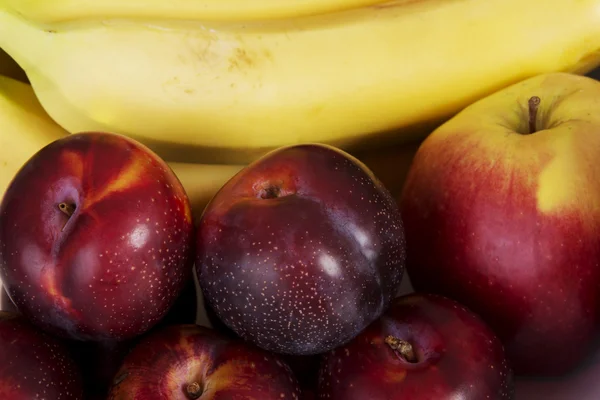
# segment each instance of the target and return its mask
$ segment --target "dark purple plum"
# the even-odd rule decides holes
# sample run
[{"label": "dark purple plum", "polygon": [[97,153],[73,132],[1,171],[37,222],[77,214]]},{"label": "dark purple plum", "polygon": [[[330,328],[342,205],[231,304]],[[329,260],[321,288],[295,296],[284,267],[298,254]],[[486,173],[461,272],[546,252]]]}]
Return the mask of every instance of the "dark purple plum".
[{"label": "dark purple plum", "polygon": [[240,337],[270,351],[287,354],[306,355],[322,353],[348,341],[383,313],[398,290],[404,272],[405,244],[403,225],[397,204],[386,188],[362,162],[335,147],[317,144],[307,144],[281,148],[271,152],[247,166],[226,183],[206,207],[197,227],[196,268],[201,288],[207,302],[220,320]]}]

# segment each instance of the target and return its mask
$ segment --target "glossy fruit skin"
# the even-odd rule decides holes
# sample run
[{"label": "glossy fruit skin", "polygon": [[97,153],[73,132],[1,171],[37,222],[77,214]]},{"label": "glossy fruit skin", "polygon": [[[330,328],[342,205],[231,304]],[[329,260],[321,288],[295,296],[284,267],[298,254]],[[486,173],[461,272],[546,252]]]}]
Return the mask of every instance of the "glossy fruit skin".
[{"label": "glossy fruit skin", "polygon": [[251,399],[262,400],[299,399],[300,389],[290,368],[279,357],[240,340],[229,339],[210,328],[193,325],[172,325],[156,331],[146,337],[129,353],[117,374],[109,395],[108,400],[190,400],[185,391],[189,384],[198,383],[202,393],[198,400],[224,400]]},{"label": "glossy fruit skin", "polygon": [[[0,276],[11,298],[24,315],[45,330],[64,337],[81,340],[123,340],[144,333],[165,315],[183,288],[192,266],[193,226],[189,201],[183,188],[166,163],[144,146],[121,135],[90,132],[71,135],[50,144],[34,155],[17,174],[8,188],[0,206]],[[71,216],[58,208],[62,204],[75,209]]]},{"label": "glossy fruit skin", "polygon": [[287,354],[306,355],[322,353],[351,339],[383,312],[397,291],[403,275],[405,256],[404,230],[397,204],[379,180],[357,159],[331,146],[312,144],[306,144],[281,148],[267,154],[242,170],[223,186],[205,209],[197,228],[196,269],[202,291],[207,301],[221,321],[242,338],[270,351]]},{"label": "glossy fruit skin", "polygon": [[[307,355],[297,355],[279,354],[283,360],[291,369],[297,380],[301,390],[300,400],[315,400],[316,394],[318,379],[318,374],[321,358],[321,354]],[[239,336],[224,324],[215,314],[214,310],[205,302],[205,308],[208,321],[211,327],[221,335],[234,339],[239,339]]]},{"label": "glossy fruit skin", "polygon": [[[454,298],[481,316],[502,340],[515,374],[551,377],[573,372],[591,352],[600,335],[600,216],[598,209],[600,186],[598,160],[600,145],[600,115],[597,111],[600,97],[600,83],[588,77],[557,73],[530,78],[472,104],[436,130],[423,142],[414,158],[400,200],[407,240],[407,270],[414,288],[418,291],[432,292]],[[529,127],[529,102],[533,95],[540,99],[534,132]]]},{"label": "glossy fruit skin", "polygon": [[[325,354],[319,375],[319,399],[336,400],[483,400],[501,400],[514,399],[514,387],[513,374],[507,361],[501,342],[482,320],[459,303],[447,298],[429,294],[413,293],[396,298],[386,313],[348,344]],[[416,363],[409,362],[384,342],[389,335],[412,344],[418,359]]]},{"label": "glossy fruit skin", "polygon": [[0,311],[0,399],[15,400],[30,400],[34,399],[57,400],[83,400],[82,380],[76,365],[64,344],[57,339],[39,330],[22,316],[13,312]]},{"label": "glossy fruit skin", "polygon": [[[535,200],[525,191],[514,190],[514,200],[501,196],[493,198],[494,182],[498,182],[503,169],[499,168],[494,174],[477,186],[483,201],[473,201],[475,194],[467,190],[452,202],[452,207],[438,207],[439,199],[432,195],[419,206],[407,197],[404,203],[405,217],[410,248],[408,269],[413,287],[419,291],[433,292],[453,298],[468,306],[482,316],[503,341],[515,370],[519,375],[561,375],[575,367],[590,349],[589,345],[600,332],[600,269],[596,267],[600,254],[600,244],[597,233],[587,232],[585,219],[577,216],[541,218],[537,216]],[[524,177],[515,174],[513,180],[516,188]],[[414,194],[421,190],[412,182],[410,187]]]}]

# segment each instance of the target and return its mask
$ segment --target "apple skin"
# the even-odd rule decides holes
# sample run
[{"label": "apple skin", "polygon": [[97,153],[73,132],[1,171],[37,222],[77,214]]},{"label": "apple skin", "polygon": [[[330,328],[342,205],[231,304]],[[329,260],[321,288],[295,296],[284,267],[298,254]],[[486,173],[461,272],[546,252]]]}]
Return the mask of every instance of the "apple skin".
[{"label": "apple skin", "polygon": [[[336,400],[479,400],[483,399],[496,400],[514,399],[514,377],[500,341],[487,325],[476,315],[457,302],[441,296],[421,293],[413,293],[396,298],[388,310],[376,321],[350,342],[325,354],[319,374],[319,399]],[[390,336],[411,344],[416,360],[408,360],[385,341]]]},{"label": "apple skin", "polygon": [[[126,357],[116,376],[107,400],[161,400],[166,398],[176,400],[224,400],[243,399],[278,400],[282,399],[299,400],[300,389],[291,369],[280,357],[240,340],[228,338],[210,328],[192,324],[184,324],[165,327],[150,334],[138,343]],[[197,398],[186,393],[187,388],[194,383],[198,384],[200,394]]]},{"label": "apple skin", "polygon": [[243,339],[269,351],[284,354],[306,355],[322,353],[351,339],[383,312],[398,290],[404,272],[405,252],[404,232],[398,206],[387,190],[363,163],[343,151],[328,145],[303,144],[279,148],[248,165],[225,184],[206,207],[197,227],[196,270],[201,289],[208,304],[222,322]]},{"label": "apple skin", "polygon": [[[56,335],[79,340],[123,340],[143,333],[163,318],[183,289],[193,264],[193,226],[189,201],[182,186],[166,163],[144,146],[124,136],[105,133],[88,132],[71,135],[53,142],[32,156],[16,175],[7,190],[0,206],[0,276],[11,298],[21,312],[41,328]],[[61,204],[74,208],[72,215],[59,209]]]},{"label": "apple skin", "polygon": [[[414,158],[400,201],[407,239],[407,270],[415,290],[441,294],[457,300],[481,316],[503,341],[511,364],[517,374],[555,376],[569,372],[587,355],[595,338],[599,338],[600,314],[600,168],[597,160],[600,155],[600,83],[590,78],[562,73],[553,73],[532,78],[511,86],[473,104],[428,136]],[[533,95],[541,98],[535,132],[529,135],[528,120],[528,101]]]},{"label": "apple skin", "polygon": [[40,330],[19,314],[4,311],[0,311],[0,398],[14,400],[28,400],[35,399],[56,400],[80,400],[84,398],[81,377],[76,365],[64,344],[58,339]]}]

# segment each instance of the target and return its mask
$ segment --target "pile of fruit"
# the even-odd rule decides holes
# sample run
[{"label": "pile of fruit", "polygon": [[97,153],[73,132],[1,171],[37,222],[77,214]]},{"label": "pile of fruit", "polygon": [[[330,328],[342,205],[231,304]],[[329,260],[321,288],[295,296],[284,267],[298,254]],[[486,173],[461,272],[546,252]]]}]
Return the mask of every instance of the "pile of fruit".
[{"label": "pile of fruit", "polygon": [[600,155],[600,82],[586,75],[600,65],[600,0],[558,0],[550,8],[541,0],[435,0],[185,1],[138,0],[93,2],[0,0],[0,278],[3,285],[0,316],[0,399],[183,400],[445,400],[522,399],[515,387],[519,377],[563,377],[576,370],[597,347],[600,331],[600,177],[595,166]]}]

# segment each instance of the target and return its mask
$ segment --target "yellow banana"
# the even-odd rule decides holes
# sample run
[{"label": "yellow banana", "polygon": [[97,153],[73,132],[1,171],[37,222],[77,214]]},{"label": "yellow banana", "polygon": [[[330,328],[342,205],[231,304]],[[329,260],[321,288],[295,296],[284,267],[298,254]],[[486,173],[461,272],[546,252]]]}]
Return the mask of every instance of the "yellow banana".
[{"label": "yellow banana", "polygon": [[[547,0],[400,0],[304,17],[239,21],[162,18],[157,11],[151,18],[140,2],[111,1],[112,14],[88,6],[84,14],[73,13],[67,22],[56,22],[65,9],[77,7],[74,2],[0,0],[0,44],[26,71],[40,101],[51,116],[70,132],[97,130],[119,132],[142,141],[168,161],[246,163],[274,147],[302,142],[324,142],[349,150],[420,139],[466,105],[505,86],[536,74],[553,71],[585,73],[600,64],[600,0],[556,0],[549,6]],[[139,4],[140,18],[133,18],[133,4]],[[52,13],[52,6],[63,3],[63,10]],[[33,16],[33,22],[19,15],[15,10]],[[121,18],[117,11],[120,3],[124,11]],[[159,0],[148,2],[151,9]]]},{"label": "yellow banana", "polygon": [[25,73],[21,67],[5,52],[0,47],[0,76],[7,76],[20,81],[24,82],[28,82],[28,80]]},{"label": "yellow banana", "polygon": [[61,128],[47,115],[39,103],[31,87],[27,84],[5,76],[0,76],[0,150],[0,189],[0,200],[7,187],[17,172],[32,155],[46,145],[69,134]]},{"label": "yellow banana", "polygon": [[[30,85],[4,76],[0,76],[0,150],[0,184],[0,201],[10,182],[26,161],[38,151],[46,145],[69,134],[54,122],[41,107]],[[182,183],[190,199],[194,216],[199,215],[217,190],[231,177],[243,167],[239,165],[220,165],[175,163],[171,161],[170,166]]]},{"label": "yellow banana", "polygon": [[[48,116],[40,105],[30,85],[4,76],[0,76],[0,148],[6,150],[0,152],[0,198],[11,180],[24,163],[36,152],[49,143],[69,134],[60,127]],[[244,165],[201,164],[169,162],[170,166],[182,183],[190,199],[195,217],[199,216],[208,202],[220,187],[237,172],[242,169]],[[358,152],[353,154],[366,164],[378,176],[391,192],[395,193],[403,184],[405,175],[411,160],[418,147],[418,142],[380,150]]]},{"label": "yellow banana", "polygon": [[219,189],[232,177],[245,166],[243,165],[201,164],[189,163],[169,162],[169,165],[176,175],[184,187],[191,203],[193,217],[197,220],[200,216],[205,207]]},{"label": "yellow banana", "polygon": [[6,0],[5,4],[15,12],[32,21],[39,23],[52,23],[72,20],[102,17],[107,18],[152,18],[216,20],[240,20],[286,18],[343,10],[384,2],[380,0],[255,0],[146,0],[107,0],[103,1],[91,0]]}]

